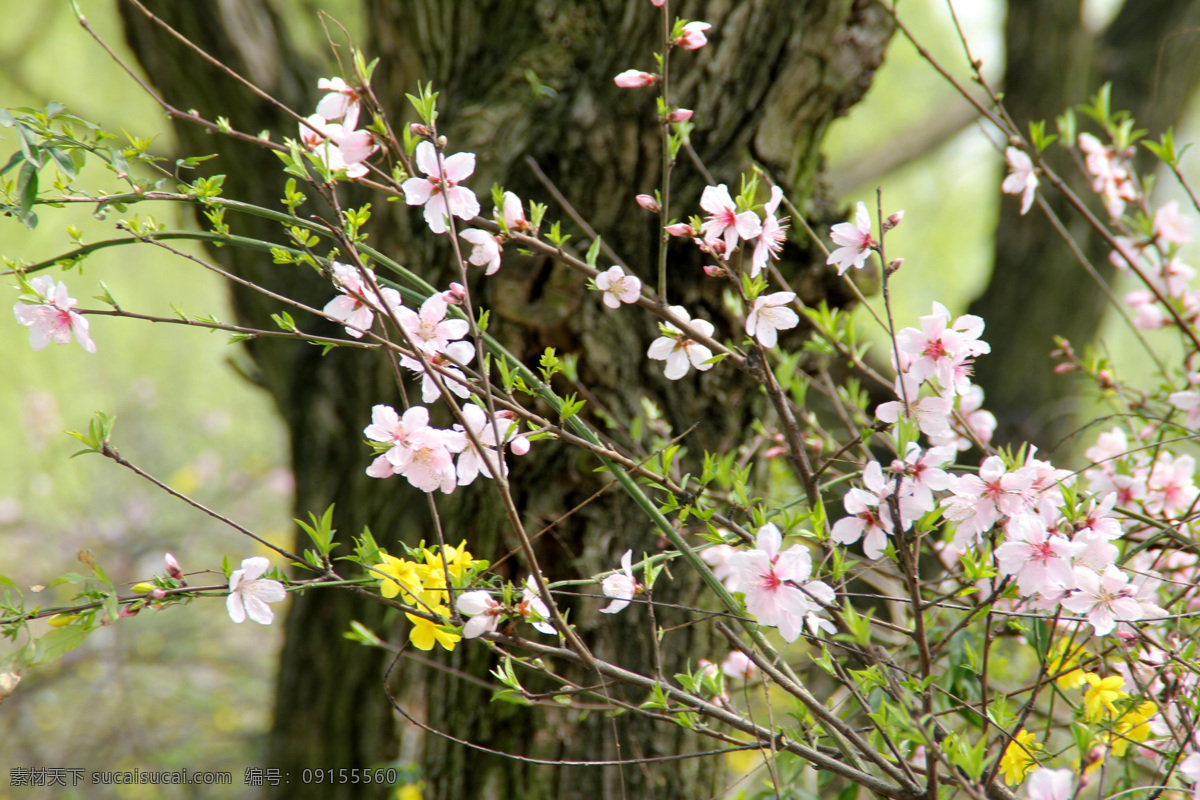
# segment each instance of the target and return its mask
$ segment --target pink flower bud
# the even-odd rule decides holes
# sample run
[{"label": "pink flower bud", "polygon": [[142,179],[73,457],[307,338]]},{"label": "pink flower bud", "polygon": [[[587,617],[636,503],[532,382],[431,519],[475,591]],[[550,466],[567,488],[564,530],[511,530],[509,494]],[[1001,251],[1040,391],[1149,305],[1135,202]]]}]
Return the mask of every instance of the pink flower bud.
[{"label": "pink flower bud", "polygon": [[721,267],[714,265],[708,265],[703,268],[706,274],[711,277],[719,277],[725,274],[723,269]]},{"label": "pink flower bud", "polygon": [[462,303],[466,296],[466,289],[461,283],[453,282],[448,290],[440,294],[448,304],[454,305],[458,305]]},{"label": "pink flower bud", "polygon": [[887,229],[890,230],[898,226],[904,217],[904,211],[900,210],[889,216],[886,221]]},{"label": "pink flower bud", "polygon": [[1061,363],[1056,365],[1053,369],[1055,374],[1064,374],[1075,371],[1077,368],[1075,364],[1067,362],[1069,363]]},{"label": "pink flower bud", "polygon": [[166,553],[164,560],[166,571],[169,577],[178,580],[183,580],[184,576],[183,572],[178,561],[171,553]]},{"label": "pink flower bud", "polygon": [[614,77],[614,83],[621,88],[640,88],[653,85],[657,80],[657,76],[652,74],[636,70],[627,70]]},{"label": "pink flower bud", "polygon": [[444,149],[448,144],[448,139],[444,135],[438,137],[437,141],[437,145],[439,149]]},{"label": "pink flower bud", "polygon": [[410,126],[410,132],[415,136],[424,138],[428,138],[430,135],[430,131],[428,127],[419,123],[412,123]]},{"label": "pink flower bud", "polygon": [[651,212],[656,213],[661,212],[661,206],[655,198],[649,195],[644,194],[640,194],[635,197],[638,204],[643,208]]},{"label": "pink flower bud", "polygon": [[150,598],[158,600],[164,599],[166,596],[166,591],[160,588],[156,587],[149,592],[147,596]]},{"label": "pink flower bud", "polygon": [[132,617],[138,614],[142,607],[140,603],[133,605],[126,605],[121,607],[118,616],[120,618],[127,618]]},{"label": "pink flower bud", "polygon": [[680,123],[688,121],[692,118],[694,112],[689,109],[676,109],[666,116],[666,121],[670,123]]},{"label": "pink flower bud", "polygon": [[691,22],[684,26],[683,34],[673,42],[675,45],[687,50],[693,50],[701,48],[707,44],[707,39],[704,33],[712,27],[709,23],[701,22]]},{"label": "pink flower bud", "polygon": [[651,4],[655,7],[661,7],[665,4],[665,0],[650,0]]},{"label": "pink flower bud", "polygon": [[682,237],[693,237],[698,233],[689,223],[676,223],[671,225],[666,226],[664,230],[673,236]]}]

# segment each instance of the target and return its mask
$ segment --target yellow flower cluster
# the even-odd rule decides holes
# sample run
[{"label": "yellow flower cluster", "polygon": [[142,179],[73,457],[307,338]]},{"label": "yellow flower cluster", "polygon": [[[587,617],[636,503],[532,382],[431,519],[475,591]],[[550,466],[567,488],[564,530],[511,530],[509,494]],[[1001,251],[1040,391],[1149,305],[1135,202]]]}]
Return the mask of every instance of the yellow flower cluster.
[{"label": "yellow flower cluster", "polygon": [[[1106,745],[1114,757],[1121,757],[1125,755],[1130,744],[1142,743],[1150,736],[1149,722],[1157,714],[1157,705],[1151,701],[1144,701],[1135,708],[1130,708],[1122,712],[1116,707],[1115,702],[1130,697],[1129,693],[1124,690],[1125,680],[1119,676],[1100,677],[1094,673],[1085,673],[1085,678],[1090,687],[1084,694],[1084,718],[1090,722],[1111,722],[1111,730],[1100,735],[1101,744]],[[1088,771],[1095,769],[1104,761],[1100,758],[1088,767]]]},{"label": "yellow flower cluster", "polygon": [[[457,547],[425,548],[421,551],[422,563],[384,554],[380,563],[371,567],[372,571],[381,576],[380,592],[386,598],[400,598],[401,602],[412,605],[421,611],[447,620],[450,616],[447,575],[455,589],[463,586],[471,571],[484,562],[474,560],[464,541]],[[461,639],[460,633],[444,630],[443,626],[422,616],[406,613],[406,617],[414,624],[409,636],[411,643],[419,649],[429,651],[438,643],[446,650],[452,650]]]},{"label": "yellow flower cluster", "polygon": [[1021,729],[1007,745],[1000,765],[1004,781],[1011,786],[1021,783],[1029,772],[1037,765],[1036,754],[1044,748],[1036,742],[1036,734]]},{"label": "yellow flower cluster", "polygon": [[[1056,643],[1049,655],[1048,670],[1061,688],[1087,687],[1083,700],[1083,715],[1086,722],[1107,724],[1109,729],[1099,734],[1099,742],[1093,742],[1085,772],[1091,772],[1104,763],[1106,752],[1117,758],[1123,757],[1131,744],[1139,744],[1151,736],[1150,722],[1157,713],[1157,705],[1151,701],[1145,701],[1132,708],[1125,703],[1126,710],[1122,711],[1116,704],[1130,697],[1123,678],[1116,675],[1105,677],[1078,669],[1078,653],[1067,656],[1064,646]],[[1000,765],[1004,781],[1011,786],[1019,785],[1038,764],[1037,757],[1043,750],[1034,733],[1021,729],[1010,741],[1005,749]]]},{"label": "yellow flower cluster", "polygon": [[1086,681],[1085,672],[1078,668],[1080,648],[1069,654],[1067,650],[1070,645],[1067,639],[1060,638],[1054,642],[1048,655],[1048,661],[1047,668],[1050,675],[1057,676],[1055,680],[1058,686],[1063,689],[1073,689],[1083,685]]}]

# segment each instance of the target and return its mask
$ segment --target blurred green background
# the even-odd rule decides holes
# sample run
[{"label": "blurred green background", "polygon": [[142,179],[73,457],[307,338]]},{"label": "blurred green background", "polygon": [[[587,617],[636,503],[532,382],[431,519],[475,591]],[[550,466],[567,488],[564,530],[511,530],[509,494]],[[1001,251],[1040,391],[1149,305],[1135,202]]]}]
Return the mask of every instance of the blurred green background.
[{"label": "blurred green background", "polygon": [[[234,563],[258,552],[253,543],[98,456],[68,458],[78,447],[62,430],[84,430],[97,409],[117,416],[114,443],[129,460],[265,537],[283,542],[290,534],[291,491],[284,432],[265,395],[246,383],[227,362],[238,352],[218,333],[92,316],[93,356],[73,344],[34,353],[26,331],[7,310],[0,315],[0,572],[24,588],[78,570],[77,551],[88,549],[116,583],[132,583],[162,572],[163,553],[173,552],[187,572],[218,569],[225,555]],[[279,626],[234,625],[216,600],[126,618],[97,632],[58,664],[32,671],[0,708],[0,799],[42,797],[251,797],[255,792],[241,784],[245,766],[265,766],[255,755],[270,715]],[[885,214],[904,207],[908,216],[888,240],[889,256],[907,259],[894,284],[897,325],[912,325],[936,298],[958,313],[987,281],[1002,168],[1001,156],[975,124],[883,175],[852,178],[856,171],[961,102],[899,36],[865,102],[835,126],[828,139],[830,173],[847,206],[883,191]],[[51,99],[115,132],[158,137],[154,149],[165,155],[173,148],[161,112],[78,25],[65,2],[0,0],[0,106],[45,106]],[[172,303],[191,314],[233,318],[219,279],[195,265],[147,247],[103,251],[63,278],[82,307],[95,307],[101,279],[126,309],[170,317]],[[22,766],[165,770],[230,770],[234,787],[82,787],[74,792],[9,788],[7,771]],[[70,249],[66,225],[82,228],[85,242],[110,237],[119,214],[96,220],[87,208],[40,211],[41,224],[33,233],[11,218],[0,219],[0,256],[39,261]],[[1002,1],[970,0],[959,9],[975,53],[992,76],[1003,73]],[[965,62],[941,0],[905,0],[905,16],[933,53],[965,77]],[[94,28],[123,53],[112,2],[83,2]],[[324,50],[314,2],[289,2],[316,55]],[[355,30],[352,1],[319,4]],[[51,590],[27,596],[29,604],[63,602],[70,594]],[[151,211],[170,227],[192,224],[171,208]],[[17,148],[10,131],[0,128],[0,159]],[[193,583],[220,582],[219,573],[195,575]],[[1090,10],[1100,20],[1112,2],[1096,2]],[[93,186],[112,186],[110,177],[96,173]]]}]

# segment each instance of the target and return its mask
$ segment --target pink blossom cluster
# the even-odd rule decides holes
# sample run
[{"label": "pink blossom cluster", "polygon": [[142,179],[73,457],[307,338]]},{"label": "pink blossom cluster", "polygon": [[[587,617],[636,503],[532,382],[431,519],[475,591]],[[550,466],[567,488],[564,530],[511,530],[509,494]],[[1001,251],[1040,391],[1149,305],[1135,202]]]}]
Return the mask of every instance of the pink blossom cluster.
[{"label": "pink blossom cluster", "polygon": [[508,609],[489,592],[484,590],[469,591],[459,595],[455,605],[460,613],[470,618],[463,627],[462,636],[467,639],[476,638],[486,633],[495,633],[504,618],[517,618],[531,623],[535,629],[544,634],[555,634],[555,627],[548,621],[551,616],[549,609],[539,596],[533,577],[529,576],[526,580],[520,601]]},{"label": "pink blossom cluster", "polygon": [[1124,299],[1134,310],[1134,326],[1143,329],[1157,329],[1176,324],[1175,316],[1164,307],[1160,297],[1171,303],[1187,325],[1194,326],[1200,321],[1200,291],[1191,287],[1190,282],[1195,276],[1195,270],[1183,262],[1178,255],[1179,246],[1192,242],[1191,232],[1192,220],[1180,212],[1177,201],[1171,201],[1158,208],[1152,219],[1152,234],[1149,238],[1120,235],[1114,238],[1119,248],[1110,254],[1110,262],[1120,270],[1127,270],[1133,264],[1150,285],[1127,293]]},{"label": "pink blossom cluster", "polygon": [[[471,395],[465,376],[459,368],[475,358],[475,348],[470,342],[461,341],[470,331],[469,323],[463,319],[447,318],[450,303],[446,293],[436,293],[425,300],[417,311],[404,306],[399,292],[389,287],[378,287],[374,273],[370,268],[357,269],[333,261],[331,265],[335,286],[341,294],[325,306],[324,313],[345,323],[347,333],[359,339],[372,326],[375,313],[386,311],[388,316],[398,322],[414,351],[411,355],[400,355],[400,362],[403,367],[422,377],[422,398],[425,403],[437,401],[441,393],[429,367],[434,366],[447,390],[464,399]],[[453,287],[449,293],[452,298],[457,296]]]},{"label": "pink blossom cluster", "polygon": [[[952,479],[941,467],[954,460],[954,450],[944,446],[923,449],[915,443],[910,443],[903,460],[895,460],[890,467],[891,478],[885,478],[881,465],[872,460],[863,471],[864,488],[852,487],[842,499],[847,516],[837,521],[831,529],[831,539],[838,544],[849,545],[862,540],[866,556],[874,561],[882,556],[887,546],[887,538],[896,530],[897,522],[901,531],[910,529],[913,522],[937,507],[933,493],[947,489]],[[899,519],[894,518],[893,508],[898,511]]]},{"label": "pink blossom cluster", "polygon": [[[954,480],[950,488],[953,496],[943,501],[945,517],[959,522],[954,546],[959,549],[981,543],[983,535],[998,525],[1004,532],[1004,541],[993,552],[1000,574],[1014,578],[1019,592],[1034,609],[1053,609],[1056,605],[1087,620],[1096,636],[1133,633],[1126,623],[1161,618],[1167,613],[1157,605],[1156,591],[1161,582],[1148,553],[1133,560],[1123,570],[1117,563],[1121,551],[1115,543],[1126,535],[1126,526],[1113,510],[1119,496],[1114,490],[1095,494],[1068,508],[1061,488],[1071,485],[1072,475],[1030,455],[1023,466],[1009,471],[998,457],[986,458],[977,476],[965,475]],[[1091,484],[1093,489],[1107,489],[1102,477]],[[1179,485],[1176,501],[1181,503],[1186,490]],[[1186,483],[1195,499],[1188,465],[1189,476]],[[1172,472],[1167,484],[1179,477]]]},{"label": "pink blossom cluster", "polygon": [[[710,548],[705,551],[707,561],[715,566],[714,572],[719,576],[724,575],[724,581],[731,592],[744,593],[746,609],[760,624],[778,628],[782,637],[789,642],[795,641],[806,626],[814,635],[821,630],[836,634],[836,629],[830,621],[820,615],[822,606],[832,604],[836,598],[833,589],[822,581],[812,579],[812,560],[807,548],[798,544],[782,551],[782,534],[774,523],[768,523],[758,530],[754,549],[740,550]],[[739,668],[748,677],[750,668],[743,665]]]},{"label": "pink blossom cluster", "polygon": [[30,328],[30,343],[35,352],[44,349],[49,343],[66,344],[70,342],[73,335],[83,349],[91,354],[97,350],[89,335],[89,323],[84,316],[72,309],[78,301],[70,297],[63,281],[55,283],[51,277],[42,275],[34,278],[29,283],[39,302],[18,301],[14,307],[14,315],[19,323]]},{"label": "pink blossom cluster", "polygon": [[667,226],[665,230],[674,236],[691,237],[701,250],[727,263],[742,242],[756,242],[751,254],[750,277],[756,277],[770,260],[778,260],[786,236],[787,218],[779,219],[775,214],[783,198],[782,188],[776,186],[772,187],[770,198],[764,206],[762,220],[754,210],[749,208],[739,211],[737,202],[732,198],[725,184],[706,187],[701,197],[700,206],[707,215],[698,230],[688,223],[677,223]]},{"label": "pink blossom cluster", "polygon": [[[984,328],[984,321],[975,315],[964,315],[953,320],[945,307],[935,301],[931,314],[920,318],[920,328],[906,328],[896,333],[893,363],[897,370],[896,390],[897,400],[880,404],[874,413],[883,422],[894,423],[902,416],[913,420],[934,445],[967,449],[973,439],[984,445],[990,440],[996,424],[994,416],[981,409],[983,393],[970,379],[975,357],[990,352],[990,345],[980,339]],[[932,389],[932,395],[920,396],[923,386]],[[959,413],[954,413],[956,401]]]},{"label": "pink blossom cluster", "polygon": [[1082,132],[1078,137],[1078,145],[1085,158],[1085,167],[1093,179],[1092,190],[1101,197],[1110,216],[1114,219],[1119,218],[1124,210],[1126,203],[1137,200],[1138,193],[1132,179],[1129,162],[1131,155],[1130,151],[1118,151],[1115,147],[1101,143],[1095,136]]},{"label": "pink blossom cluster", "polygon": [[529,451],[529,441],[518,432],[516,424],[501,412],[494,419],[472,402],[462,406],[463,423],[446,430],[434,428],[429,423],[429,411],[423,406],[412,406],[401,417],[392,407],[380,404],[372,409],[372,424],[365,428],[364,435],[370,440],[389,445],[367,469],[368,476],[380,478],[402,475],[416,488],[426,492],[440,491],[449,494],[458,486],[470,485],[480,474],[491,479],[493,468],[505,469],[502,452],[506,446],[515,454],[522,455]]},{"label": "pink blossom cluster", "polygon": [[380,312],[386,307],[394,313],[402,306],[401,296],[396,290],[389,287],[381,287],[376,291],[377,284],[373,270],[365,267],[360,270],[354,267],[331,261],[330,270],[339,296],[327,303],[323,310],[325,314],[344,323],[346,332],[352,337],[360,338],[372,327],[375,313]]},{"label": "pink blossom cluster", "polygon": [[485,275],[492,275],[500,269],[501,261],[502,245],[507,234],[512,233],[533,234],[534,230],[524,211],[522,202],[518,196],[509,190],[503,194],[502,207],[493,207],[493,217],[501,227],[502,235],[496,235],[480,229],[471,228],[463,231],[458,235],[474,246],[467,262],[473,265],[485,268]]},{"label": "pink blossom cluster", "polygon": [[[1097,444],[1085,452],[1095,465],[1084,473],[1091,491],[1098,494],[1112,494],[1118,506],[1137,509],[1147,515],[1163,521],[1178,523],[1192,516],[1200,499],[1200,491],[1194,483],[1195,459],[1188,455],[1177,456],[1164,448],[1131,452],[1126,432],[1121,428],[1115,427],[1098,435]],[[1154,432],[1148,429],[1140,435],[1149,436]]]},{"label": "pink blossom cluster", "polygon": [[437,374],[448,391],[464,399],[470,397],[470,389],[462,372],[458,367],[468,364],[475,356],[475,346],[468,341],[461,341],[469,334],[470,324],[464,319],[447,318],[449,306],[444,294],[433,294],[424,301],[418,311],[403,307],[396,310],[396,318],[412,346],[420,353],[400,356],[401,366],[422,377],[422,400],[426,403],[435,402],[441,395],[431,367],[437,366]]},{"label": "pink blossom cluster", "polygon": [[348,85],[341,78],[323,79],[318,80],[318,87],[328,93],[318,104],[315,113],[299,125],[301,142],[306,149],[316,155],[332,173],[345,170],[347,176],[353,178],[361,177],[367,174],[366,160],[380,148],[372,135],[368,130],[356,130],[360,110],[361,98],[358,90]]}]

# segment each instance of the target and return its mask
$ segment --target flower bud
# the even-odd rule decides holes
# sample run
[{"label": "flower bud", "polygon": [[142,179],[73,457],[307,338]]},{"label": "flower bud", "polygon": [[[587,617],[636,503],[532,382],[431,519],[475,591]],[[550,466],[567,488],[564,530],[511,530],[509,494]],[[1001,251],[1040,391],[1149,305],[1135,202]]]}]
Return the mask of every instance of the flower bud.
[{"label": "flower bud", "polygon": [[898,271],[904,262],[904,258],[896,258],[889,263],[888,268],[888,272],[891,273]]},{"label": "flower bud", "polygon": [[164,599],[167,595],[165,590],[156,587],[149,592],[148,596],[153,599],[158,600]]},{"label": "flower bud", "polygon": [[466,296],[466,288],[460,283],[456,282],[452,282],[448,290],[441,293],[444,300],[451,305],[458,305],[462,303]]},{"label": "flower bud", "polygon": [[690,224],[681,222],[666,226],[664,230],[672,236],[681,237],[694,237],[697,232]]},{"label": "flower bud", "polygon": [[444,135],[438,137],[437,141],[437,145],[438,149],[444,149],[448,144],[448,139]]},{"label": "flower bud", "polygon": [[142,607],[141,601],[139,603],[122,606],[118,614],[118,618],[127,618],[135,616],[141,611]]},{"label": "flower bud", "polygon": [[712,28],[711,24],[703,22],[691,22],[684,26],[682,35],[674,40],[673,44],[687,50],[694,50],[703,47],[707,44],[707,40],[705,32]]},{"label": "flower bud", "polygon": [[905,212],[901,210],[894,213],[887,218],[884,225],[884,230],[889,231],[898,226],[903,219]]},{"label": "flower bud", "polygon": [[635,197],[637,203],[643,208],[653,213],[657,213],[661,211],[661,206],[655,198],[649,195],[644,194],[640,194]]},{"label": "flower bud", "polygon": [[651,86],[657,81],[657,76],[653,74],[631,69],[621,73],[614,78],[614,83],[621,88],[639,88]]},{"label": "flower bud", "polygon": [[131,587],[133,592],[137,594],[147,594],[155,588],[152,583],[144,582],[140,582]]},{"label": "flower bud", "polygon": [[680,123],[689,121],[692,117],[694,112],[689,109],[680,108],[673,111],[665,117],[666,122],[671,123]]},{"label": "flower bud", "polygon": [[707,265],[703,267],[705,274],[711,277],[722,277],[725,273],[724,269],[719,266],[713,265]]},{"label": "flower bud", "polygon": [[429,138],[431,134],[430,129],[425,125],[418,123],[412,123],[410,126],[410,132],[415,136],[423,138]]},{"label": "flower bud", "polygon": [[165,568],[168,576],[177,580],[184,580],[184,575],[179,563],[175,557],[170,553],[166,553],[164,558]]}]

